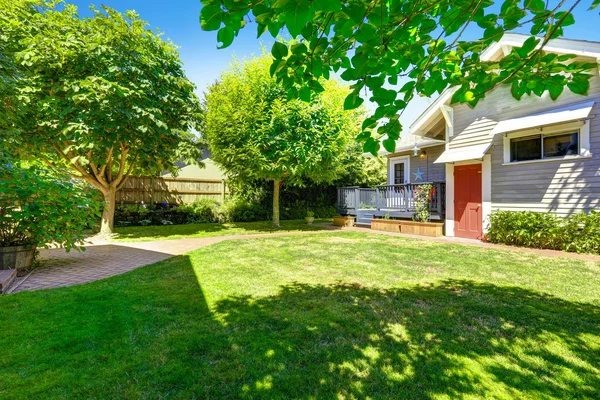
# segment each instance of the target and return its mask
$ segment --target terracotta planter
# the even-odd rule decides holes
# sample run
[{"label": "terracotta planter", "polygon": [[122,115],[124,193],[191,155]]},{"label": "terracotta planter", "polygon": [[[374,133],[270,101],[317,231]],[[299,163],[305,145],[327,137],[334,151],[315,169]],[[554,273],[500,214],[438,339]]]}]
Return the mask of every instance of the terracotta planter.
[{"label": "terracotta planter", "polygon": [[429,236],[434,237],[443,236],[444,222],[429,222],[407,221],[401,221],[401,226],[400,231],[404,233],[425,236]]},{"label": "terracotta planter", "polygon": [[305,219],[306,223],[310,225],[311,224],[314,222],[314,217],[305,217]]},{"label": "terracotta planter", "polygon": [[400,226],[403,221],[398,220],[384,219],[372,219],[371,222],[371,229],[376,230],[391,232],[395,232],[397,233],[401,232]]},{"label": "terracotta planter", "polygon": [[0,247],[0,270],[10,269],[23,270],[31,269],[35,255],[36,245],[26,245],[24,246],[20,246]]},{"label": "terracotta planter", "polygon": [[336,216],[334,217],[333,218],[333,223],[335,226],[346,227],[354,227],[355,217],[349,216]]}]

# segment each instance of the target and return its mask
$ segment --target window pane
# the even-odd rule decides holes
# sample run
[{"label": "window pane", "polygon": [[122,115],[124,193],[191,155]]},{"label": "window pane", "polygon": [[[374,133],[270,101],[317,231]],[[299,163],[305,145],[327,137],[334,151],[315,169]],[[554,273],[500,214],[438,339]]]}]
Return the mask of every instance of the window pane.
[{"label": "window pane", "polygon": [[544,136],[544,158],[553,157],[557,157],[569,155],[575,155],[579,153],[579,136],[578,131],[574,133],[570,133],[553,136]]},{"label": "window pane", "polygon": [[394,184],[404,184],[404,176],[405,178],[404,170],[405,164],[403,163],[398,163],[394,165]]},{"label": "window pane", "polygon": [[540,134],[535,136],[527,136],[529,137],[511,139],[511,161],[522,161],[540,159],[542,158],[541,149],[541,138]]}]

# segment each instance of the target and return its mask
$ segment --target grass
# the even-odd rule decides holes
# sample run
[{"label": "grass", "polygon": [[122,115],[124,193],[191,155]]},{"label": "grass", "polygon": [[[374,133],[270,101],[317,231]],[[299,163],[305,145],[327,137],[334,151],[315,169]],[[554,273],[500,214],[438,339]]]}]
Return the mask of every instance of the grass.
[{"label": "grass", "polygon": [[2,323],[0,369],[0,398],[258,398],[363,398],[386,399],[522,398],[535,399],[598,398],[600,378],[600,264],[588,261],[562,258],[548,258],[528,253],[487,249],[352,232],[227,241],[115,277],[79,286],[11,295],[0,298],[0,319]]},{"label": "grass", "polygon": [[228,223],[221,224],[213,223],[205,223],[178,225],[148,226],[136,226],[115,228],[115,234],[114,241],[132,242],[162,240],[170,240],[186,238],[194,238],[229,235],[260,234],[278,232],[301,231],[310,231],[326,229],[325,227],[318,224],[331,221],[327,219],[315,219],[315,225],[307,225],[304,220],[291,220],[281,221],[281,226],[278,228],[273,227],[271,221]]}]

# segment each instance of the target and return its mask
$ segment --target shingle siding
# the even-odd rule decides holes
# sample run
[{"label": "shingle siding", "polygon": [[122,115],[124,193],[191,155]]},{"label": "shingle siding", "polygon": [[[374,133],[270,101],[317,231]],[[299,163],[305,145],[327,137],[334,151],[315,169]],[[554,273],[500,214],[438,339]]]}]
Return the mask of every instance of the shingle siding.
[{"label": "shingle siding", "polygon": [[[491,93],[473,109],[465,105],[454,105],[455,136],[450,139],[449,147],[454,148],[484,143],[493,143],[490,150],[492,167],[492,209],[550,211],[563,216],[580,211],[588,212],[600,206],[600,81],[597,71],[594,71],[595,76],[591,81],[591,88],[587,97],[576,95],[567,90],[554,102],[548,97],[525,97],[518,101],[512,98],[509,87],[502,87]],[[574,160],[552,161],[514,165],[502,165],[504,161],[503,134],[493,136],[489,134],[498,121],[525,116],[530,114],[571,104],[586,102],[591,100],[596,101],[590,124],[590,139],[592,158]]]}]

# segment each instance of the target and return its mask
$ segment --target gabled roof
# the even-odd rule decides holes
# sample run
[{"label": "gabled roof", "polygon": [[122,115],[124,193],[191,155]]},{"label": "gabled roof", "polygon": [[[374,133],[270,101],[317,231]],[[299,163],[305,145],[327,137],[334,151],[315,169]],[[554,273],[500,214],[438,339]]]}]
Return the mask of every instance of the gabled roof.
[{"label": "gabled roof", "polygon": [[[544,51],[559,54],[575,54],[582,57],[587,57],[600,61],[600,42],[568,39],[558,38],[560,39],[551,39],[544,48]],[[512,47],[520,47],[531,36],[527,35],[511,33],[506,33],[500,41],[495,43],[486,49],[481,55],[482,61],[487,61],[500,59],[510,52]],[[438,118],[441,112],[440,106],[449,104],[452,96],[457,88],[449,88],[444,91],[410,126],[410,134],[419,134],[422,127],[430,123],[433,118]]]},{"label": "gabled roof", "polygon": [[[401,136],[396,142],[396,146],[393,153],[388,152],[382,146],[378,152],[378,156],[386,155],[408,151],[412,151],[416,145],[420,149],[446,144],[444,140],[438,140],[410,134],[406,134]],[[370,157],[373,156],[369,153],[364,153],[363,156],[366,157]],[[385,139],[387,137],[383,137],[381,141]]]}]

